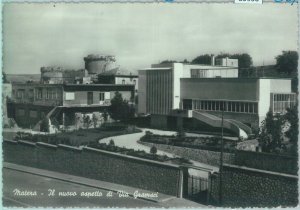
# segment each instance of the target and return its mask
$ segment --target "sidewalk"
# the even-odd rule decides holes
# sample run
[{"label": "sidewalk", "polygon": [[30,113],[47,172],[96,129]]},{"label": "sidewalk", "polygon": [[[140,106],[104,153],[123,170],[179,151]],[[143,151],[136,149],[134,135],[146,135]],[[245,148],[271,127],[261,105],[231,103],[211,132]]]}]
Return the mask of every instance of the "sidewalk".
[{"label": "sidewalk", "polygon": [[[134,193],[137,189],[140,193],[153,193],[153,192],[132,187],[102,181],[81,177],[51,171],[24,166],[6,162],[3,162],[3,168],[20,171],[23,172],[42,176],[69,182],[105,190],[109,190],[114,192],[123,191],[127,192],[132,198]],[[164,207],[207,207],[207,206],[184,199],[178,198],[174,196],[159,193],[158,198],[146,198],[138,197],[138,199],[143,199],[149,201],[158,203]]]}]

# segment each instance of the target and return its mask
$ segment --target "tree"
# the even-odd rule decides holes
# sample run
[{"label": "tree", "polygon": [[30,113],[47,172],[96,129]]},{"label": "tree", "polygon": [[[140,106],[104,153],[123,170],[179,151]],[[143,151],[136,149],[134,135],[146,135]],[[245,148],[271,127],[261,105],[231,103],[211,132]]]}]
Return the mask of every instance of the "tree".
[{"label": "tree", "polygon": [[98,119],[95,113],[93,113],[92,118],[93,124],[95,129],[97,127]]},{"label": "tree", "polygon": [[186,59],[185,59],[181,62],[186,64],[190,62]]},{"label": "tree", "polygon": [[159,63],[161,64],[165,64],[180,63],[185,63],[185,64],[190,62],[186,59],[182,60],[184,61],[169,60],[165,60]]},{"label": "tree", "polygon": [[274,115],[272,111],[270,110],[267,114],[265,119],[262,123],[260,129],[260,133],[258,137],[259,144],[261,145],[263,152],[276,152],[276,150],[278,150],[282,147],[283,139],[283,135],[282,128],[284,124],[284,120],[282,116],[278,114]]},{"label": "tree", "polygon": [[276,68],[278,72],[283,73],[289,75],[293,75],[297,74],[298,60],[298,52],[296,51],[283,51],[281,55],[279,55],[275,58],[276,60]]},{"label": "tree", "polygon": [[42,118],[42,120],[40,126],[40,131],[43,132],[49,132],[50,128],[49,118],[47,116],[43,115]]},{"label": "tree", "polygon": [[291,143],[296,143],[296,145],[298,141],[299,127],[299,123],[298,112],[297,105],[293,106],[295,107],[289,108],[288,108],[286,113],[284,117],[287,123],[288,122],[290,124],[289,128],[285,133],[285,134],[289,139]]},{"label": "tree", "polygon": [[102,112],[102,115],[104,122],[107,122],[108,118],[108,115],[107,110],[104,110],[103,114]]},{"label": "tree", "polygon": [[90,126],[92,122],[92,120],[91,120],[89,115],[84,115],[83,118],[83,122],[86,128],[88,129]]},{"label": "tree", "polygon": [[211,63],[211,55],[207,54],[202,55],[198,56],[192,60],[192,64],[201,64],[210,65]]},{"label": "tree", "polygon": [[113,139],[110,139],[109,144],[109,146],[115,146],[115,143]]},{"label": "tree", "polygon": [[177,63],[177,61],[173,60],[165,60],[161,62],[160,63],[160,64],[164,64]]},{"label": "tree", "polygon": [[126,100],[123,100],[122,94],[121,94],[118,92],[116,92],[114,97],[115,98],[111,99],[110,113],[111,117],[115,120],[122,120],[127,119],[134,116],[134,109],[133,111]]},{"label": "tree", "polygon": [[157,152],[157,148],[153,145],[150,149],[150,153],[154,156],[155,156]]}]

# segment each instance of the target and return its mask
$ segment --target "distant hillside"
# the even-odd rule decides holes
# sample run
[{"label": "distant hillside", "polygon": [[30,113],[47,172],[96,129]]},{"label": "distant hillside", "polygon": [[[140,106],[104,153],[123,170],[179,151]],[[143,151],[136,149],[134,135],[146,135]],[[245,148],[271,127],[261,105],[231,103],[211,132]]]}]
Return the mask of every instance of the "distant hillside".
[{"label": "distant hillside", "polygon": [[40,76],[42,75],[38,74],[6,74],[6,77],[9,82],[22,82],[20,83],[24,82],[24,83],[28,81],[40,81]]}]

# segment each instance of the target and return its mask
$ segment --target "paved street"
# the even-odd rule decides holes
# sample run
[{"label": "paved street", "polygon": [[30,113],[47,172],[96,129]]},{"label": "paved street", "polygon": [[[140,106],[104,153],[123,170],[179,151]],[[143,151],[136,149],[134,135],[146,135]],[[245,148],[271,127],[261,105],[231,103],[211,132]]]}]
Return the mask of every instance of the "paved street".
[{"label": "paved street", "polygon": [[[4,168],[3,171],[3,206],[6,207],[78,207],[160,207],[159,203],[157,203],[139,199],[135,199],[131,197],[127,197],[119,198],[118,193],[112,193],[112,197],[106,197],[106,195],[109,191],[63,181],[13,170]],[[33,196],[27,195],[15,195],[14,191],[18,194],[17,190],[23,191],[27,190],[28,191],[36,192],[38,194]],[[88,193],[89,192],[99,196],[102,192],[102,196],[87,197],[81,196],[82,192]],[[58,196],[59,192],[68,192],[72,194],[76,194],[76,196]],[[55,196],[48,196],[50,189],[55,189]]]}]

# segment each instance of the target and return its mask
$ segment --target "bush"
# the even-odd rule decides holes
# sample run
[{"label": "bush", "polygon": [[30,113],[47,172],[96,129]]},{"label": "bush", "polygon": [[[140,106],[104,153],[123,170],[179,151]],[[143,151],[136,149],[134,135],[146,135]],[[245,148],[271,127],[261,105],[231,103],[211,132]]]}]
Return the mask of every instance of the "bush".
[{"label": "bush", "polygon": [[146,131],[145,134],[146,136],[153,135],[153,133],[149,131]]},{"label": "bush", "polygon": [[115,146],[115,143],[113,139],[112,138],[109,142],[109,146]]},{"label": "bush", "polygon": [[[151,135],[145,135],[139,139],[141,140],[139,141],[157,144],[165,144],[174,146],[185,147],[208,150],[216,151],[220,151],[221,145],[221,139],[218,137],[186,137],[182,139],[179,139],[175,136],[152,135]],[[237,142],[234,142],[231,140],[224,139],[224,147],[226,151],[231,152],[235,150]]]},{"label": "bush", "polygon": [[150,150],[150,153],[154,155],[156,155],[157,151],[157,148],[154,146],[152,146]]}]

